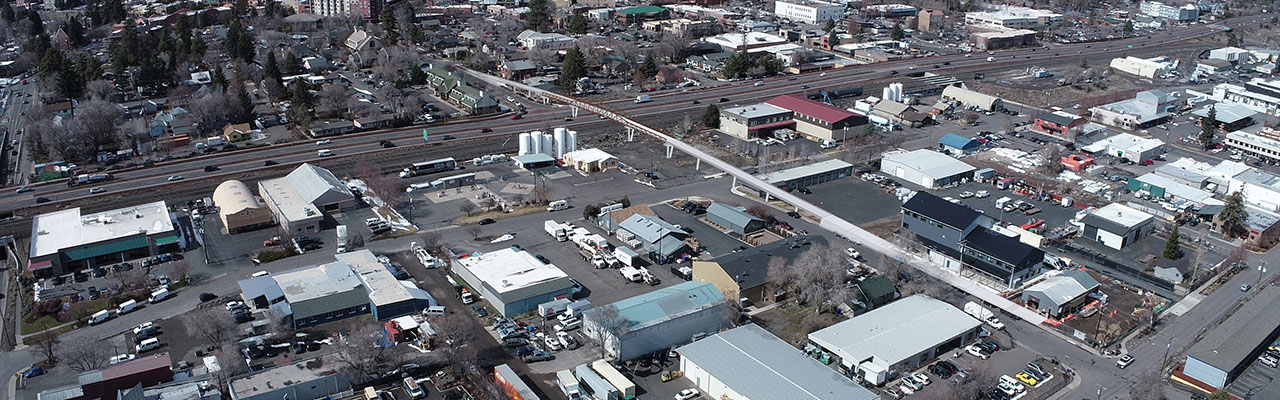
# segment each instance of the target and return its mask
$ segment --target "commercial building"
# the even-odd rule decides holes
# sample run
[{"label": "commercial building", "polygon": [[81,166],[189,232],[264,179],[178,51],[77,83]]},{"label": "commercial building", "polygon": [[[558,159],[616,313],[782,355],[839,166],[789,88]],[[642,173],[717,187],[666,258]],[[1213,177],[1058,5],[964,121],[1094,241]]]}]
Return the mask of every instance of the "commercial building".
[{"label": "commercial building", "polygon": [[644,22],[642,25],[644,29],[651,31],[674,35],[682,35],[686,37],[699,38],[713,35],[719,33],[721,28],[717,22],[708,20],[695,20],[684,18],[676,18],[678,19],[657,20]]},{"label": "commercial building", "polygon": [[1150,235],[1154,229],[1155,221],[1152,215],[1119,203],[1111,203],[1088,214],[1081,219],[1083,228],[1082,238],[1095,241],[1112,248],[1120,250]]},{"label": "commercial building", "polygon": [[769,137],[775,130],[794,128],[793,111],[765,103],[759,104],[725,108],[721,109],[719,131],[741,139],[762,138]]},{"label": "commercial building", "polygon": [[1090,302],[1092,294],[1099,293],[1100,283],[1084,270],[1069,270],[1057,275],[1049,277],[1022,291],[1021,300],[1025,306],[1054,318],[1060,318],[1078,311]]},{"label": "commercial building", "polygon": [[1215,59],[1209,59],[1197,60],[1195,71],[1204,74],[1217,74],[1217,73],[1230,70],[1234,65],[1230,62],[1225,60]]},{"label": "commercial building", "polygon": [[728,298],[737,299],[745,299],[751,302],[760,303],[777,301],[778,292],[768,290],[768,265],[772,260],[781,259],[789,265],[798,255],[814,246],[828,243],[822,236],[801,235],[746,249],[742,251],[730,253],[706,261],[697,260],[692,263],[694,281],[711,283]]},{"label": "commercial building", "polygon": [[536,310],[538,305],[555,299],[571,296],[572,286],[569,277],[559,268],[552,264],[544,263],[525,251],[512,248],[506,248],[486,253],[473,253],[470,257],[453,260],[453,271],[463,279],[465,285],[490,303],[502,316],[509,317]]},{"label": "commercial building", "polygon": [[586,173],[600,172],[618,167],[619,160],[607,152],[596,148],[589,148],[566,153],[564,154],[563,159],[564,163],[571,166],[581,172]]},{"label": "commercial building", "polygon": [[1173,64],[1168,62],[1152,59],[1144,59],[1131,56],[1113,59],[1110,63],[1110,67],[1119,71],[1150,79],[1160,77],[1168,73],[1173,68]]},{"label": "commercial building", "polygon": [[952,271],[968,268],[983,275],[987,280],[1006,288],[1013,287],[1040,273],[1044,252],[1017,239],[994,231],[995,219],[967,206],[950,202],[926,192],[921,191],[914,194],[902,205],[902,228],[912,232],[923,245],[928,248],[930,261]]},{"label": "commercial building", "polygon": [[319,223],[324,217],[324,213],[336,212],[353,208],[356,203],[351,191],[332,172],[309,163],[304,163],[284,177],[259,181],[258,186],[259,194],[275,217],[284,232],[292,234],[313,233],[319,231]]},{"label": "commercial building", "polygon": [[161,201],[86,215],[82,215],[79,207],[38,215],[33,218],[27,270],[39,277],[47,277],[169,252],[179,252],[185,245],[181,234],[176,228],[166,202]]},{"label": "commercial building", "polygon": [[795,131],[812,140],[818,141],[822,139],[837,140],[844,140],[849,129],[859,127],[867,124],[867,117],[803,97],[790,95],[781,95],[768,100],[766,104],[774,106],[791,111],[795,122]]},{"label": "commercial building", "polygon": [[218,185],[215,189],[212,197],[214,205],[218,207],[218,214],[226,234],[235,234],[268,227],[274,224],[271,212],[254,195],[249,186],[238,180],[228,180]]},{"label": "commercial building", "polygon": [[996,26],[1006,29],[1036,29],[1062,21],[1064,17],[1060,14],[1046,10],[1034,9],[1023,7],[1005,6],[992,11],[965,12],[965,24],[970,25],[987,25]]},{"label": "commercial building", "polygon": [[976,168],[952,157],[928,149],[921,149],[911,151],[897,150],[884,153],[881,164],[881,171],[905,181],[929,189],[933,189],[970,179]]},{"label": "commercial building", "polygon": [[376,320],[385,321],[398,317],[412,314],[438,304],[431,295],[419,287],[411,280],[398,280],[389,268],[388,262],[376,256],[369,249],[351,252],[335,254],[336,262],[348,265],[360,281],[366,291],[367,299],[372,314]]},{"label": "commercial building", "polygon": [[1271,161],[1280,160],[1280,137],[1273,130],[1267,129],[1263,129],[1253,133],[1243,130],[1235,131],[1227,133],[1224,137],[1223,144],[1227,147],[1253,157]]},{"label": "commercial building", "polygon": [[970,29],[975,31],[971,33],[971,40],[979,50],[994,50],[1029,46],[1033,46],[1038,43],[1037,36],[1037,31],[1025,29],[1006,30],[1002,29],[981,30],[985,26],[971,25]]},{"label": "commercial building", "polygon": [[1280,334],[1280,287],[1265,285],[1256,289],[1260,292],[1213,329],[1211,329],[1188,350],[1185,364],[1180,374],[1176,370],[1173,379],[1189,384],[1188,378],[1208,386],[1199,389],[1209,392],[1224,388],[1238,377]]},{"label": "commercial building", "polygon": [[771,185],[784,188],[796,189],[845,178],[853,175],[853,165],[838,159],[831,159],[824,161],[760,175],[757,177]]},{"label": "commercial building", "polygon": [[617,23],[625,25],[640,23],[646,21],[670,19],[670,10],[664,7],[653,5],[637,6],[615,10],[615,19]]},{"label": "commercial building", "polygon": [[[1251,108],[1241,104],[1226,103],[1222,104],[1217,104],[1209,107],[1202,107],[1197,109],[1192,112],[1193,115],[1199,117],[1201,123],[1211,123],[1218,127],[1221,131],[1228,132],[1240,130],[1252,125],[1255,123],[1254,118],[1257,112]],[[1208,120],[1208,116],[1210,107],[1213,109],[1215,116],[1212,121]]]},{"label": "commercial building", "polygon": [[1058,136],[1068,140],[1075,140],[1076,132],[1088,122],[1085,118],[1062,111],[1052,111],[1054,112],[1041,113],[1036,116],[1033,123],[1034,129],[1040,132]]},{"label": "commercial building", "polygon": [[1211,49],[1207,58],[1226,61],[1233,63],[1244,61],[1248,61],[1250,58],[1250,51],[1248,50],[1235,47],[1222,47],[1224,48]]},{"label": "commercial building", "polygon": [[731,206],[723,203],[713,202],[707,209],[706,217],[709,222],[720,227],[722,229],[739,236],[758,231],[765,228],[767,224],[764,220],[747,213],[745,207],[739,206]]},{"label": "commercial building", "polygon": [[1137,93],[1134,98],[1090,108],[1091,119],[1100,123],[1129,130],[1141,130],[1170,121],[1170,114],[1175,108],[1171,98],[1163,92],[1156,89]]},{"label": "commercial building", "polygon": [[1127,183],[1126,189],[1132,192],[1145,191],[1155,199],[1169,199],[1181,208],[1184,206],[1188,208],[1192,206],[1215,205],[1220,206],[1225,203],[1212,197],[1214,192],[1203,190],[1197,185],[1187,184],[1176,178],[1171,178],[1165,173],[1160,173],[1158,168],[1156,172],[1150,173],[1134,178],[1130,178]]},{"label": "commercial building", "polygon": [[[319,357],[301,360],[233,378],[228,383],[231,400],[316,399],[334,397],[352,390],[351,384],[341,367],[345,364],[336,355],[332,354]],[[228,360],[235,363],[241,360]]]},{"label": "commercial building", "polygon": [[980,148],[981,144],[976,140],[971,138],[967,138],[954,134],[949,133],[940,138],[938,142],[940,151],[953,155],[967,155],[972,154]]},{"label": "commercial building", "polygon": [[1195,22],[1199,17],[1199,9],[1194,5],[1172,6],[1161,2],[1148,0],[1141,3],[1139,9],[1142,14],[1158,18],[1173,20],[1180,22]]},{"label": "commercial building", "polygon": [[724,51],[744,51],[759,48],[773,46],[787,43],[786,39],[780,36],[756,31],[749,31],[745,32],[737,32],[727,33],[706,38],[705,42],[719,45]]},{"label": "commercial building", "polygon": [[697,334],[712,334],[731,325],[731,314],[724,310],[724,297],[711,283],[691,281],[660,289],[613,303],[608,306],[617,307],[619,317],[624,321],[621,335],[603,328],[612,322],[597,320],[600,314],[588,312],[583,321],[583,334],[602,341],[608,352],[619,360],[629,360],[689,342]]},{"label": "commercial building", "polygon": [[168,352],[141,356],[136,359],[99,369],[80,373],[77,380],[78,383],[40,392],[36,396],[36,400],[116,400],[119,392],[140,385],[144,387],[172,381],[174,377],[171,359]]},{"label": "commercial building", "polygon": [[901,18],[915,16],[918,12],[918,8],[904,4],[875,4],[862,7],[862,14],[866,17]]},{"label": "commercial building", "polygon": [[719,333],[676,349],[680,357],[680,368],[690,382],[708,398],[715,399],[727,398],[749,400],[787,399],[792,400],[871,400],[880,398],[877,394],[841,376],[831,369],[797,351],[788,343],[755,324],[750,324]]},{"label": "commercial building", "polygon": [[538,49],[555,51],[568,49],[573,47],[577,40],[572,37],[556,33],[543,33],[533,30],[525,30],[516,36],[516,42],[520,44],[524,49],[531,50]]},{"label": "commercial building", "polygon": [[874,384],[880,384],[924,365],[937,357],[977,339],[981,330],[981,323],[964,312],[946,303],[924,295],[914,295],[896,301],[871,311],[809,334],[809,343],[822,352],[831,354],[849,375]]},{"label": "commercial building", "polygon": [[1082,151],[1095,155],[1102,154],[1136,162],[1152,160],[1164,153],[1165,143],[1158,139],[1141,137],[1126,133],[1119,133],[1082,147]]},{"label": "commercial building", "polygon": [[1002,289],[1013,289],[1041,273],[1045,255],[1043,250],[1020,241],[1017,236],[1011,236],[986,228],[978,228],[963,237],[960,263],[965,267],[980,274],[989,285]]},{"label": "commercial building", "polygon": [[1255,78],[1242,85],[1223,83],[1215,86],[1212,93],[1212,99],[1224,102],[1243,104],[1258,112],[1274,116],[1280,116],[1280,81],[1271,81],[1260,78]]},{"label": "commercial building", "polygon": [[640,249],[647,251],[650,260],[663,264],[673,260],[677,257],[691,252],[689,245],[683,241],[688,236],[686,232],[665,221],[658,217],[644,214],[633,214],[619,224],[619,228],[632,234],[640,243]]},{"label": "commercial building", "polygon": [[827,21],[843,19],[846,7],[841,4],[830,3],[822,1],[808,0],[781,0],[774,3],[775,7],[774,14],[779,17],[793,21],[811,24],[823,24]]}]

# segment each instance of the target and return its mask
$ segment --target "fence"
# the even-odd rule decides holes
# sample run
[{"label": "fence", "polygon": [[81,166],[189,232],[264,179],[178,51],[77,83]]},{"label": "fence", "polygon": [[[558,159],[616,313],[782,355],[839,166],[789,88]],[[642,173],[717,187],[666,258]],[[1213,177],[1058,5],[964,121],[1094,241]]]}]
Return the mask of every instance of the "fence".
[{"label": "fence", "polygon": [[1091,262],[1122,273],[1138,279],[1147,284],[1155,286],[1170,291],[1174,290],[1174,283],[1157,278],[1138,269],[1109,259],[1106,255],[1098,253],[1088,248],[1069,242],[1057,242],[1057,247],[1061,250],[1089,256]]}]

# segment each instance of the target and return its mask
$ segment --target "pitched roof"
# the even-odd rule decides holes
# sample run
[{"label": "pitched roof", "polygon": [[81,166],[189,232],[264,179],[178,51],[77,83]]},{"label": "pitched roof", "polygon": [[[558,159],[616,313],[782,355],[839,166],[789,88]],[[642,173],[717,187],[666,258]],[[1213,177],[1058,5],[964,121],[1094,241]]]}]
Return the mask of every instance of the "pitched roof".
[{"label": "pitched roof", "polygon": [[333,173],[328,170],[309,163],[304,163],[284,177],[289,183],[297,194],[308,203],[314,203],[327,194],[332,193],[340,197],[353,197],[350,191]]},{"label": "pitched roof", "polygon": [[971,138],[967,138],[954,134],[949,133],[939,139],[939,144],[953,148],[965,150],[978,147],[980,142]]},{"label": "pitched roof", "polygon": [[711,283],[690,281],[611,303],[619,310],[619,315],[628,321],[630,330],[633,331],[683,315],[714,306],[724,298],[718,289]]},{"label": "pitched roof", "polygon": [[818,400],[869,400],[878,398],[876,394],[860,386],[798,351],[788,343],[756,325],[750,324],[720,333],[681,347],[676,350],[684,358],[697,365],[720,382],[745,398],[762,399]]},{"label": "pitched roof", "polygon": [[903,204],[902,208],[929,217],[958,230],[963,230],[983,214],[964,205],[952,203],[924,191],[919,191]]},{"label": "pitched roof", "polygon": [[802,235],[751,248],[735,253],[730,253],[717,257],[709,261],[715,263],[730,277],[735,279],[738,283],[740,290],[753,288],[767,283],[768,265],[774,258],[782,258],[789,266],[798,255],[811,248],[815,244],[822,245],[827,243],[826,239],[819,235]]},{"label": "pitched roof", "polygon": [[1043,260],[1044,256],[1043,250],[1023,243],[1017,238],[1006,236],[986,228],[978,228],[969,233],[964,240],[967,246],[1005,262],[1015,265],[1025,265],[1025,263]]},{"label": "pitched roof", "polygon": [[656,213],[646,204],[635,204],[635,205],[611,212],[608,214],[615,224],[619,224],[634,215],[639,214],[657,217]]},{"label": "pitched roof", "polygon": [[1082,117],[1056,112],[1048,112],[1039,114],[1036,118],[1063,126],[1069,126],[1074,122],[1082,119]]},{"label": "pitched roof", "polygon": [[770,99],[765,103],[779,107],[829,123],[836,123],[858,115],[853,113],[830,105],[794,95],[782,95]]},{"label": "pitched roof", "polygon": [[893,302],[864,314],[809,334],[809,339],[823,348],[833,352],[845,360],[862,360],[873,359],[873,364],[886,368],[901,361],[915,356],[929,349],[966,332],[976,330],[981,325],[977,320],[951,305],[924,295],[914,295]]},{"label": "pitched roof", "polygon": [[1255,297],[1243,305],[1233,314],[1195,343],[1188,352],[1188,356],[1225,371],[1231,371],[1241,364],[1251,359],[1255,347],[1267,340],[1277,329],[1280,319],[1280,287],[1265,285]]},{"label": "pitched roof", "polygon": [[636,214],[629,217],[618,225],[622,228],[626,230],[649,243],[657,242],[660,239],[673,233],[684,233],[682,231],[671,224],[655,216],[639,214]]},{"label": "pitched roof", "polygon": [[739,226],[746,227],[753,220],[760,220],[760,219],[745,212],[745,208],[740,206],[735,207],[722,203],[714,202],[706,210],[708,215],[713,214],[730,222]]},{"label": "pitched roof", "polygon": [[1037,292],[1043,294],[1039,298],[1043,301],[1048,301],[1056,305],[1062,305],[1092,290],[1101,284],[1084,270],[1071,270],[1048,278],[1028,288],[1023,292]]},{"label": "pitched roof", "polygon": [[896,290],[896,288],[891,280],[887,277],[883,275],[876,276],[859,282],[855,285],[860,289],[860,295],[864,297],[863,300],[868,301],[893,294]]}]

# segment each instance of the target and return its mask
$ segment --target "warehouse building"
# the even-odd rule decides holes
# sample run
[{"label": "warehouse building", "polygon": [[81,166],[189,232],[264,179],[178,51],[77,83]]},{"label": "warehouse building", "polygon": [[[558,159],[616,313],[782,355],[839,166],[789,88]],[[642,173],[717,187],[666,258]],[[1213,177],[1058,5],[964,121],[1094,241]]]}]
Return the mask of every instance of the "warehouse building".
[{"label": "warehouse building", "polygon": [[907,182],[930,189],[936,189],[954,183],[958,183],[969,180],[976,168],[952,157],[928,149],[911,150],[897,150],[884,153],[881,164],[881,171]]},{"label": "warehouse building", "polygon": [[274,224],[271,211],[262,204],[247,185],[237,180],[230,180],[222,182],[214,191],[212,197],[214,204],[218,209],[218,214],[226,234],[234,234],[269,227]]},{"label": "warehouse building", "polygon": [[47,277],[80,271],[85,269],[132,260],[169,252],[180,252],[185,245],[181,233],[177,230],[166,203],[161,201],[86,215],[82,215],[79,207],[37,215],[32,220],[32,232],[27,269],[38,277]]},{"label": "warehouse building", "polygon": [[951,305],[924,295],[913,295],[807,335],[810,343],[821,351],[835,356],[845,372],[877,385],[923,366],[938,356],[977,339],[982,328],[979,321]]},{"label": "warehouse building", "polygon": [[685,371],[685,377],[710,399],[772,400],[777,399],[800,400],[871,400],[879,398],[877,394],[841,376],[831,369],[797,351],[794,347],[755,324],[750,324],[717,334],[676,349],[680,356],[680,370]]},{"label": "warehouse building", "polygon": [[228,388],[232,400],[318,399],[339,396],[345,392],[349,393],[352,389],[348,376],[339,370],[345,363],[336,355],[327,355],[319,357],[306,359],[236,377],[229,381]]},{"label": "warehouse building", "polygon": [[999,111],[1004,109],[1004,105],[1003,100],[996,96],[989,95],[968,89],[959,84],[954,84],[943,89],[942,98],[956,101],[967,107],[975,108],[981,111]]},{"label": "warehouse building", "polygon": [[620,360],[631,360],[654,352],[690,342],[696,334],[712,334],[731,325],[731,314],[724,309],[724,297],[712,283],[689,281],[610,304],[619,311],[619,317],[626,321],[620,337],[600,327],[608,325],[608,321],[597,320],[600,314],[588,312],[583,322],[583,334],[593,338],[602,338],[608,352]]},{"label": "warehouse building", "polygon": [[771,185],[782,188],[797,189],[848,177],[853,174],[853,165],[838,159],[832,159],[824,161],[756,176]]},{"label": "warehouse building", "polygon": [[1111,203],[1088,214],[1081,219],[1083,227],[1082,238],[1095,241],[1115,249],[1120,250],[1148,236],[1153,232],[1155,225],[1155,219],[1152,215],[1119,203]]},{"label": "warehouse building", "polygon": [[1055,276],[1048,277],[1023,291],[1021,298],[1025,306],[1054,318],[1060,318],[1078,311],[1089,303],[1092,294],[1099,293],[1100,283],[1084,270],[1070,270]]},{"label": "warehouse building", "polygon": [[1138,162],[1155,159],[1165,152],[1165,143],[1158,139],[1141,137],[1127,133],[1119,133],[1088,145],[1081,148],[1082,151],[1095,155],[1102,154]]},{"label": "warehouse building", "polygon": [[470,257],[453,260],[453,271],[463,279],[465,285],[488,302],[503,316],[509,317],[536,310],[539,304],[570,296],[572,291],[571,280],[561,269],[552,264],[544,263],[525,251],[512,248],[505,248],[487,253],[473,253]]},{"label": "warehouse building", "polygon": [[[1222,103],[1206,107],[1199,108],[1191,113],[1200,119],[1201,123],[1212,123],[1223,132],[1229,132],[1239,130],[1254,124],[1255,122],[1253,117],[1258,113],[1251,108],[1242,104],[1226,103]],[[1215,117],[1213,121],[1207,121],[1210,108],[1214,110]]]},{"label": "warehouse building", "polygon": [[1175,106],[1173,99],[1164,92],[1159,90],[1148,90],[1136,94],[1134,98],[1124,100],[1095,107],[1089,109],[1091,119],[1103,124],[1134,131],[1145,129],[1169,121]]},{"label": "warehouse building", "polygon": [[338,262],[347,264],[358,277],[366,291],[371,312],[377,321],[385,321],[420,311],[437,304],[436,300],[424,290],[418,287],[410,280],[398,281],[384,262],[367,249],[359,251],[335,254],[335,258]]},{"label": "warehouse building", "polygon": [[[1256,289],[1260,292],[1220,324],[1209,331],[1188,350],[1185,364],[1180,374],[1176,369],[1173,380],[1199,387],[1202,391],[1211,392],[1224,388],[1237,378],[1253,361],[1275,341],[1280,333],[1280,287],[1268,285]],[[1206,386],[1196,385],[1197,382]]]},{"label": "warehouse building", "polygon": [[812,140],[819,141],[823,139],[843,141],[849,129],[856,128],[867,124],[867,117],[823,103],[798,96],[788,95],[783,95],[772,98],[765,103],[773,106],[792,111],[795,124],[795,131]]},{"label": "warehouse building", "polygon": [[325,214],[354,208],[356,203],[351,191],[330,171],[308,163],[304,163],[284,177],[260,181],[257,186],[260,195],[284,231],[293,234],[314,233],[320,230],[319,225]]},{"label": "warehouse building", "polygon": [[677,257],[691,252],[690,247],[684,240],[688,237],[688,233],[656,216],[636,213],[621,222],[617,227],[630,233],[641,242],[639,248],[648,252],[648,258],[652,261],[662,264],[672,261]]},{"label": "warehouse building", "polygon": [[80,373],[77,377],[77,383],[36,393],[36,400],[71,400],[116,399],[119,391],[126,390],[140,385],[144,387],[156,385],[175,380],[172,361],[168,352],[162,353],[140,356],[136,359]]},{"label": "warehouse building", "polygon": [[778,292],[768,290],[768,265],[772,259],[783,259],[788,265],[800,254],[815,244],[819,245],[828,243],[823,236],[815,235],[803,235],[789,238],[735,252],[722,255],[706,261],[698,260],[692,262],[694,281],[711,283],[728,298],[745,299],[751,302],[760,303],[776,301]]},{"label": "warehouse building", "polygon": [[974,139],[948,133],[939,139],[939,150],[954,155],[966,155],[973,154],[981,147],[981,143]]},{"label": "warehouse building", "polygon": [[763,229],[767,226],[765,221],[752,215],[747,213],[745,207],[739,206],[732,206],[722,203],[714,202],[707,209],[706,217],[708,221],[735,235],[743,235]]},{"label": "warehouse building", "polygon": [[771,136],[774,130],[793,128],[795,124],[792,111],[765,103],[759,104],[725,108],[721,110],[719,127],[720,131],[740,139],[763,138]]}]

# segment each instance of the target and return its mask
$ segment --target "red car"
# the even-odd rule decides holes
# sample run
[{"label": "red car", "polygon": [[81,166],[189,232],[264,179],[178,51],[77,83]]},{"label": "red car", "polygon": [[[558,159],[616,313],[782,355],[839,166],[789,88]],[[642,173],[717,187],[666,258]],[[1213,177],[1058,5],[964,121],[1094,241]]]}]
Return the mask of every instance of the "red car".
[{"label": "red car", "polygon": [[510,118],[513,120],[519,120],[523,118],[522,116],[517,114],[518,115],[514,115]]},{"label": "red car", "polygon": [[1144,160],[1140,162],[1140,164],[1145,165],[1153,165],[1154,163],[1154,161],[1150,159],[1146,160]]}]

